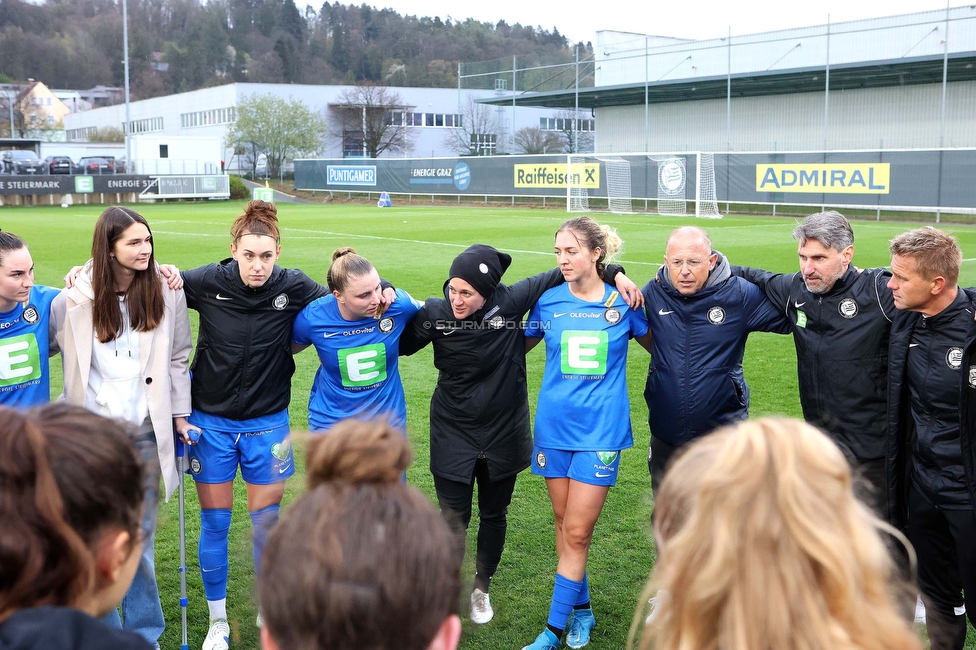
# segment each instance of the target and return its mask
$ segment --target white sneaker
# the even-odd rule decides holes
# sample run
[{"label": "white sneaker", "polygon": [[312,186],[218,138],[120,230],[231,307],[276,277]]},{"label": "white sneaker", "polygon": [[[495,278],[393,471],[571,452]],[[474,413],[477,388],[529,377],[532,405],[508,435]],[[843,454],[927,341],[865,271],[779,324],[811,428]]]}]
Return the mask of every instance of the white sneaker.
[{"label": "white sneaker", "polygon": [[202,646],[202,650],[228,650],[229,646],[229,626],[226,619],[216,619],[211,622],[210,628],[207,636]]},{"label": "white sneaker", "polygon": [[471,595],[470,616],[470,620],[477,624],[485,624],[492,620],[494,613],[490,601],[488,593],[475,588]]}]

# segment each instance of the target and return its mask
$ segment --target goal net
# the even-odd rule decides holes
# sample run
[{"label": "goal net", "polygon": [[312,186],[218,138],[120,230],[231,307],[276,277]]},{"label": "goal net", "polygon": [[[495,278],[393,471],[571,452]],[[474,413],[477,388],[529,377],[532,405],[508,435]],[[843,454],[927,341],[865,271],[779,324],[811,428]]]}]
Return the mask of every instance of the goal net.
[{"label": "goal net", "polygon": [[653,153],[612,155],[574,154],[567,158],[567,212],[601,211],[622,214],[638,212],[655,213],[665,215],[690,215],[711,218],[721,218],[718,206],[713,153]]}]

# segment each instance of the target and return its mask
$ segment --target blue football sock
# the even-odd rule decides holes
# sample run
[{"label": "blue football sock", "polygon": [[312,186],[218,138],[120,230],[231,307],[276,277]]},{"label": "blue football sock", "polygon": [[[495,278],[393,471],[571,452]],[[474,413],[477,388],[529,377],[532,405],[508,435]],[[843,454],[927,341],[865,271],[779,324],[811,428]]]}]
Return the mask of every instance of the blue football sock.
[{"label": "blue football sock", "polygon": [[201,527],[200,539],[198,547],[198,556],[202,579],[207,600],[218,600],[226,598],[226,591],[228,572],[228,537],[232,516],[231,509],[204,509],[200,511]]},{"label": "blue football sock", "polygon": [[581,588],[575,604],[574,609],[585,609],[590,607],[590,597],[588,585],[588,574],[584,573],[583,579],[581,583]]},{"label": "blue football sock", "polygon": [[255,570],[255,574],[260,577],[260,563],[266,541],[270,532],[279,519],[280,505],[275,504],[256,511],[249,512],[253,528],[253,554]]},{"label": "blue football sock", "polygon": [[547,625],[552,629],[564,630],[576,602],[583,582],[573,581],[557,573],[555,581]]}]

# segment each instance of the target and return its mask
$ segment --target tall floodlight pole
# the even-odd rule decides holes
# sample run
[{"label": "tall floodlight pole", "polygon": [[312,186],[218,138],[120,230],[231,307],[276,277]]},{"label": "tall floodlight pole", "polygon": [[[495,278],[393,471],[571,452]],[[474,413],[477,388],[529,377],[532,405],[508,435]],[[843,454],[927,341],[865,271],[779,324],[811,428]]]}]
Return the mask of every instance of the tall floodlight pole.
[{"label": "tall floodlight pole", "polygon": [[571,147],[571,153],[579,153],[578,148],[578,127],[577,123],[579,119],[579,46],[577,45],[575,49],[575,101],[574,106],[573,133],[573,143]]},{"label": "tall floodlight pole", "polygon": [[944,46],[943,59],[942,92],[942,97],[940,127],[940,148],[945,148],[946,132],[946,108],[947,74],[948,52],[948,34],[950,10],[950,2],[947,0],[945,26],[945,31],[943,41]]},{"label": "tall floodlight pole", "polygon": [[127,9],[127,0],[122,0],[123,18],[123,36],[124,58],[124,81],[126,122],[124,134],[125,135],[126,157],[126,172],[130,174],[130,170],[134,170],[133,162],[131,158],[130,141],[131,124],[130,109],[130,90],[128,34]]}]

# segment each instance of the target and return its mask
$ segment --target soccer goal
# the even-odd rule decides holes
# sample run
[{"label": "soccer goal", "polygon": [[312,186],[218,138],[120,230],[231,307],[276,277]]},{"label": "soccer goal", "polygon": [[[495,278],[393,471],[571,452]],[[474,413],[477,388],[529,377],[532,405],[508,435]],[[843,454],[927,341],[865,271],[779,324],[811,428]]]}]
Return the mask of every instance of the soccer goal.
[{"label": "soccer goal", "polygon": [[602,211],[623,214],[643,212],[671,215],[685,215],[712,218],[721,218],[718,207],[713,153],[690,152],[686,153],[652,153],[609,155],[595,154],[570,154],[567,160],[567,212]]}]

